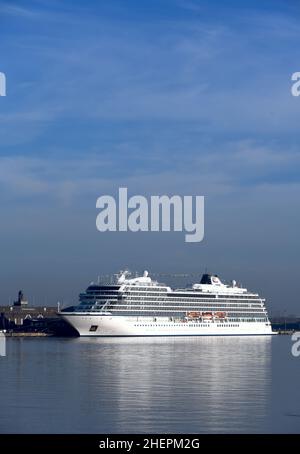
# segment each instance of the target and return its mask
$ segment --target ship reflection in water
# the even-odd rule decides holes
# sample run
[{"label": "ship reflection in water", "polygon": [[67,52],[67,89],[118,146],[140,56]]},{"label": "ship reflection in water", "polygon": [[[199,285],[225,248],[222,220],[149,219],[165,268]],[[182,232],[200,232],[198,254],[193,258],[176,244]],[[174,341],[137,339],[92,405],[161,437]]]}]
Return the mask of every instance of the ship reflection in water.
[{"label": "ship reflection in water", "polygon": [[286,336],[269,337],[115,338],[37,339],[7,339],[7,356],[0,361],[0,384],[2,392],[0,412],[0,432],[22,433],[208,433],[300,431],[300,418],[292,416],[300,413],[298,382],[300,361],[291,356],[290,349],[290,338]]},{"label": "ship reflection in water", "polygon": [[[248,337],[228,338],[205,337],[201,338],[145,339],[128,338],[121,341],[117,339],[105,341],[109,349],[104,349],[100,359],[93,355],[93,361],[97,361],[97,366],[109,374],[104,384],[101,371],[94,371],[98,376],[102,392],[115,395],[113,406],[106,410],[114,420],[118,431],[126,432],[135,430],[139,432],[217,432],[244,431],[258,431],[262,422],[266,417],[268,393],[270,382],[271,339],[264,337]],[[87,343],[95,343],[91,340],[86,340]],[[98,342],[103,345],[103,340]]]}]

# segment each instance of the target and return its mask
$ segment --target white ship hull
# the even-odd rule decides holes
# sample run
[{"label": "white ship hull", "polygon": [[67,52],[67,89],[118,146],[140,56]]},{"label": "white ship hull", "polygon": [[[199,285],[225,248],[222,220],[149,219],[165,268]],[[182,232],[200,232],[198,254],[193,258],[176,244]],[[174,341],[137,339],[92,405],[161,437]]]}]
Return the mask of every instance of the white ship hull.
[{"label": "white ship hull", "polygon": [[114,336],[215,336],[219,335],[223,336],[244,335],[270,335],[275,334],[272,330],[270,323],[254,322],[235,322],[201,321],[185,321],[181,320],[173,321],[165,317],[159,317],[155,318],[151,317],[120,316],[72,313],[60,313],[61,316],[77,330],[80,336],[95,336],[99,337]]}]

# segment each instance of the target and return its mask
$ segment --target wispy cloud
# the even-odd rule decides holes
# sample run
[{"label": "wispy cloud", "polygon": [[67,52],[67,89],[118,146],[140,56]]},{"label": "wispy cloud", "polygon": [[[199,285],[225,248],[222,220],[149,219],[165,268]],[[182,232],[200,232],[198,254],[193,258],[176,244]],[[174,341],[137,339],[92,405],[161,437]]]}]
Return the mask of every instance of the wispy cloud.
[{"label": "wispy cloud", "polygon": [[[114,193],[119,186],[125,185],[132,192],[151,194],[155,189],[155,193],[195,193],[214,196],[229,194],[237,196],[248,191],[249,185],[253,188],[281,185],[292,186],[295,191],[295,183],[300,190],[300,180],[299,173],[290,169],[298,169],[300,164],[300,151],[292,148],[283,153],[276,146],[272,149],[250,141],[230,142],[224,145],[228,150],[224,159],[224,150],[211,150],[206,154],[202,153],[198,157],[195,150],[183,161],[174,162],[167,166],[161,166],[160,152],[139,163],[139,168],[126,167],[126,156],[119,166],[113,155],[84,154],[71,159],[57,156],[45,158],[20,156],[16,157],[0,157],[0,185],[3,191],[2,198],[10,194],[10,198],[31,200],[32,196],[42,196],[46,199],[59,200],[63,203],[81,203],[92,204],[96,197],[104,193]],[[138,151],[135,155],[131,155],[131,162],[138,158]],[[150,165],[157,160],[157,168]]]},{"label": "wispy cloud", "polygon": [[22,7],[16,4],[4,2],[2,2],[0,6],[0,13],[5,15],[12,16],[20,17],[23,18],[36,19],[40,16],[36,10]]},{"label": "wispy cloud", "polygon": [[[284,43],[276,34],[276,30],[297,30],[295,18],[278,14],[273,20],[265,13],[247,18],[241,14],[243,21],[249,23],[244,34],[239,25],[205,20],[201,15],[192,21],[176,19],[146,24],[143,29],[132,27],[130,22],[91,16],[87,7],[81,18],[77,12],[70,13],[69,20],[76,19],[81,30],[79,35],[70,23],[58,22],[55,26],[46,19],[53,14],[64,17],[65,11],[44,11],[43,26],[37,25],[25,36],[15,35],[2,49],[7,64],[12,66],[9,75],[10,100],[0,117],[6,124],[1,133],[1,143],[9,144],[16,140],[14,132],[16,124],[25,122],[30,141],[35,131],[47,135],[49,122],[60,122],[67,118],[121,121],[135,121],[137,129],[140,120],[198,122],[207,133],[239,133],[248,135],[258,132],[267,134],[292,131],[296,127],[298,106],[290,95],[290,74],[298,53],[293,46],[297,34],[288,34]],[[18,55],[29,65],[27,73],[22,72],[22,77],[16,77],[14,70],[23,71],[16,61]]]}]

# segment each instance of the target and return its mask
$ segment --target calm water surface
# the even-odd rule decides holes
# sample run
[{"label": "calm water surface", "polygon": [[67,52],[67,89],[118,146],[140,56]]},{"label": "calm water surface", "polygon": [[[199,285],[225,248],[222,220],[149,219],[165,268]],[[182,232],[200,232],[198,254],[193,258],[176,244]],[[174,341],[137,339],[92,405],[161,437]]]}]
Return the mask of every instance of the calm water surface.
[{"label": "calm water surface", "polygon": [[33,339],[7,339],[7,357],[0,357],[0,387],[1,393],[0,416],[0,433],[7,433],[208,433],[300,432],[300,359],[291,355],[291,336],[278,336],[273,338],[263,337],[172,338],[62,339],[55,338]]}]

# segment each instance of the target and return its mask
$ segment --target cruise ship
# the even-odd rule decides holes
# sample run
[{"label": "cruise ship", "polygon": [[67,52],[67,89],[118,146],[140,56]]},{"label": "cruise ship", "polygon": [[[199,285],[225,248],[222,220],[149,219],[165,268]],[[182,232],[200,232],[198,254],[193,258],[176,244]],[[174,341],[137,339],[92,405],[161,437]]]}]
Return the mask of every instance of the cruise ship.
[{"label": "cruise ship", "polygon": [[230,285],[223,283],[217,275],[203,274],[200,282],[193,285],[189,288],[174,289],[151,279],[146,270],[141,277],[131,277],[129,271],[123,271],[116,275],[114,283],[108,283],[90,284],[86,291],[80,294],[78,305],[65,308],[60,311],[59,315],[75,328],[81,336],[183,336],[270,335],[274,334],[270,323],[265,305],[265,300],[258,295],[238,286],[236,281],[231,281]]}]

